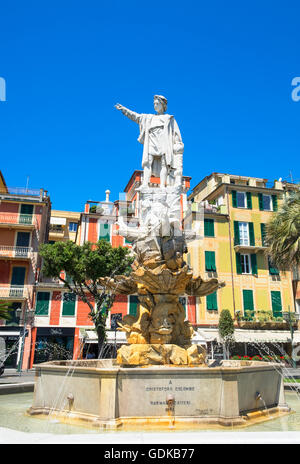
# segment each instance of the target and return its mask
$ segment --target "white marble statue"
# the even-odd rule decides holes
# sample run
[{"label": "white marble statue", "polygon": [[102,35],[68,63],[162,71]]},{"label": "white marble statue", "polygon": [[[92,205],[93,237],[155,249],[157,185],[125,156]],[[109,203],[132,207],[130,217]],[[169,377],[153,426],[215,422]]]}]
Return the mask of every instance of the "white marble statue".
[{"label": "white marble statue", "polygon": [[154,108],[157,114],[140,114],[130,110],[119,104],[114,106],[130,119],[139,124],[140,133],[138,141],[143,144],[143,151],[142,166],[144,171],[144,175],[142,187],[148,187],[151,175],[160,176],[160,187],[164,188],[168,185],[181,185],[182,179],[182,161],[184,146],[178,126],[174,116],[165,114],[167,107],[167,99],[160,95],[154,95]]}]

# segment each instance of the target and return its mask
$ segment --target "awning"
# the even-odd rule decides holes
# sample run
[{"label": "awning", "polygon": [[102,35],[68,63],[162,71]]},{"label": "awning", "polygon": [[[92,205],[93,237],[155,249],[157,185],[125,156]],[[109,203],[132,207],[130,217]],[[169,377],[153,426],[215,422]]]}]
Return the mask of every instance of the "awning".
[{"label": "awning", "polygon": [[[234,334],[234,338],[237,343],[249,343],[251,342],[262,343],[266,342],[271,343],[287,343],[291,341],[291,336],[290,331],[262,330],[251,330],[235,329]],[[207,342],[212,341],[216,341],[220,343],[221,341],[218,331],[218,329],[198,329],[198,333],[199,333],[204,337]],[[293,338],[294,343],[300,343],[300,333],[295,332]]]},{"label": "awning", "polygon": [[50,220],[50,224],[63,225],[67,224],[66,223],[66,218],[56,217],[51,217]]},{"label": "awning", "polygon": [[[126,335],[124,332],[118,331],[107,331],[106,335],[107,341],[107,343],[115,343],[122,344],[127,343]],[[87,343],[98,343],[98,337],[96,332],[92,330],[85,330],[83,336],[84,341]]]}]

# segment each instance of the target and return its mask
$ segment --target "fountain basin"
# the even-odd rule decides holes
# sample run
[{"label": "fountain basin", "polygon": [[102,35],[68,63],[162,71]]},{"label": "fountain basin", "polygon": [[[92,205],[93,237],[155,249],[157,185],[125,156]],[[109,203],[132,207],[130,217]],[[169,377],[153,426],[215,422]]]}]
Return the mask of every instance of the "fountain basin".
[{"label": "fountain basin", "polygon": [[224,426],[252,425],[254,421],[267,420],[276,416],[289,413],[290,409],[286,403],[280,365],[273,363],[249,361],[222,361],[221,365],[216,367],[205,366],[185,367],[171,365],[165,366],[123,367],[114,364],[114,360],[81,360],[77,361],[54,361],[35,365],[36,373],[33,405],[27,412],[32,415],[54,415],[56,419],[69,423],[80,423],[108,429],[125,428],[149,428],[153,427],[166,428],[196,427],[205,424],[214,424]]}]

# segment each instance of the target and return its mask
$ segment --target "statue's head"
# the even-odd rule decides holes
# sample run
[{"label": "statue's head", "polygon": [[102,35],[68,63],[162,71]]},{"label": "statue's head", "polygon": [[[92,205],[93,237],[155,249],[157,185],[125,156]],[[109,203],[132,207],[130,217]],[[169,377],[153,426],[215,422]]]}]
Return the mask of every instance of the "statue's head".
[{"label": "statue's head", "polygon": [[166,112],[167,108],[167,100],[164,96],[160,95],[155,95],[154,98],[154,107],[155,111],[159,114],[162,114]]}]

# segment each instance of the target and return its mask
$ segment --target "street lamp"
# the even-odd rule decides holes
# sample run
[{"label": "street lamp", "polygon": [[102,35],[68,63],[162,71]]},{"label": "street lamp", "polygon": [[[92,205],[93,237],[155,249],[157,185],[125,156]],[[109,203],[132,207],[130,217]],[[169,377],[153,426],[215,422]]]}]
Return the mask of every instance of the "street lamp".
[{"label": "street lamp", "polygon": [[[33,310],[28,310],[28,312],[26,308],[24,310],[24,318],[22,330],[21,350],[21,351],[17,368],[17,372],[18,372],[20,376],[22,371],[22,366],[24,350],[26,331],[27,315],[31,318],[34,312]],[[22,312],[22,308],[20,307],[16,309],[16,313],[17,317],[21,320]]]},{"label": "street lamp", "polygon": [[294,328],[293,323],[295,323],[298,319],[299,321],[299,313],[293,312],[290,311],[290,306],[288,312],[282,312],[283,318],[287,323],[288,323],[291,336],[291,347],[292,349],[291,354],[292,364],[293,368],[296,368],[296,362],[293,357],[293,344],[294,332]]}]

